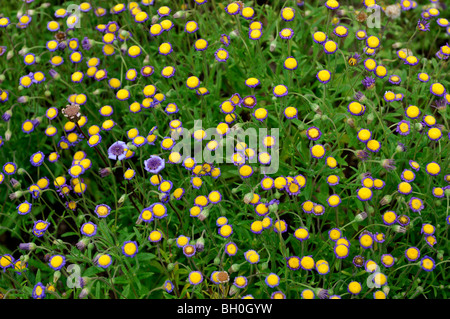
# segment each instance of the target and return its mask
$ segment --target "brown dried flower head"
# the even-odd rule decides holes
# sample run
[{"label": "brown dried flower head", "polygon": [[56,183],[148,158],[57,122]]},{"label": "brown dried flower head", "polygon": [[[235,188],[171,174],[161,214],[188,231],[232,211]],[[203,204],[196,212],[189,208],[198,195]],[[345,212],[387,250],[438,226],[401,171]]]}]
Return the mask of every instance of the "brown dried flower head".
[{"label": "brown dried flower head", "polygon": [[217,275],[217,279],[219,283],[224,283],[229,281],[229,276],[227,272],[225,271],[220,271]]},{"label": "brown dried flower head", "polygon": [[363,23],[367,20],[367,16],[366,12],[362,11],[357,11],[355,12],[356,16],[356,20],[361,23]]},{"label": "brown dried flower head", "polygon": [[64,109],[63,107],[62,112],[66,118],[67,117],[70,121],[75,122],[76,122],[80,119],[81,115],[80,110],[80,106],[77,104],[73,103],[68,105]]},{"label": "brown dried flower head", "polygon": [[55,39],[60,43],[66,40],[67,38],[66,33],[62,31],[58,31],[55,35]]}]

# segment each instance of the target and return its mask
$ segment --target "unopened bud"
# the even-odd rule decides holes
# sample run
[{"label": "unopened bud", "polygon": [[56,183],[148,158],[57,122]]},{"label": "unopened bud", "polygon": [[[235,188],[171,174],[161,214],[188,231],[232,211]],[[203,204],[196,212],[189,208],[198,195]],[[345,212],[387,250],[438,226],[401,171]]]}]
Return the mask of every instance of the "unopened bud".
[{"label": "unopened bud", "polygon": [[392,228],[395,232],[400,233],[404,233],[406,232],[406,228],[403,227],[399,225],[394,225]]},{"label": "unopened bud", "polygon": [[44,92],[44,94],[46,97],[50,97],[51,95],[51,91],[47,90]]},{"label": "unopened bud", "polygon": [[14,56],[14,52],[15,51],[11,50],[9,51],[8,52],[6,57],[8,61],[9,60]]},{"label": "unopened bud", "polygon": [[380,201],[380,205],[382,206],[387,205],[392,201],[392,196],[390,195],[385,195]]},{"label": "unopened bud", "polygon": [[125,200],[126,198],[126,194],[124,194],[119,198],[118,203],[118,204],[122,204]]},{"label": "unopened bud", "polygon": [[174,263],[169,263],[167,266],[167,270],[170,271],[172,271],[173,270],[175,266]]},{"label": "unopened bud", "polygon": [[269,50],[271,51],[269,52],[272,52],[276,49],[277,45],[276,41],[272,41],[270,44]]},{"label": "unopened bud", "polygon": [[397,49],[401,47],[402,45],[402,43],[400,42],[394,42],[396,43],[392,44],[392,48]]},{"label": "unopened bud", "polygon": [[204,221],[209,215],[209,209],[206,208],[204,209],[199,213],[198,218],[200,221]]},{"label": "unopened bud", "polygon": [[232,285],[230,288],[229,292],[229,296],[233,296],[235,294],[239,291],[239,287],[238,289],[235,285]]},{"label": "unopened bud", "polygon": [[253,199],[254,195],[253,193],[247,193],[244,197],[244,201],[246,204],[250,204],[250,203]]},{"label": "unopened bud", "polygon": [[239,34],[239,30],[232,30],[234,31],[230,32],[229,36],[231,37],[229,38],[234,38],[238,37]]},{"label": "unopened bud", "polygon": [[261,270],[263,271],[267,269],[268,269],[268,262],[265,262],[261,264]]},{"label": "unopened bud", "polygon": [[313,111],[316,112],[319,110],[320,110],[320,106],[318,104],[314,103],[313,102],[310,106]]},{"label": "unopened bud", "polygon": [[232,273],[230,272],[235,272],[239,271],[240,267],[240,265],[238,264],[232,264],[232,267],[231,265],[229,272]]},{"label": "unopened bud", "polygon": [[86,287],[84,288],[83,288],[78,297],[79,299],[83,299],[84,298],[88,295],[90,290],[88,290],[90,289]]},{"label": "unopened bud", "polygon": [[8,141],[9,141],[12,135],[12,133],[10,129],[8,129],[5,133],[5,140]]},{"label": "unopened bud", "polygon": [[367,117],[367,122],[368,124],[372,123],[372,122],[374,119],[374,115],[373,113],[369,113],[369,115]]},{"label": "unopened bud", "polygon": [[23,56],[29,52],[29,50],[25,45],[18,53]]},{"label": "unopened bud", "polygon": [[353,128],[355,127],[355,123],[353,118],[348,118],[347,117],[346,122],[349,126]]},{"label": "unopened bud", "polygon": [[358,214],[355,217],[355,221],[357,222],[361,222],[367,218],[367,214],[366,212],[362,212]]},{"label": "unopened bud", "polygon": [[53,277],[53,282],[56,283],[59,279],[61,276],[61,272],[59,271],[55,271]]},{"label": "unopened bud", "polygon": [[187,12],[185,11],[180,10],[182,11],[177,11],[173,16],[174,19],[182,18],[187,16]]},{"label": "unopened bud", "polygon": [[313,118],[313,120],[320,120],[322,116],[321,115],[321,114],[316,113]]},{"label": "unopened bud", "polygon": [[388,295],[390,291],[390,287],[386,285],[387,286],[383,286],[382,291],[387,295]]},{"label": "unopened bud", "polygon": [[213,262],[215,265],[219,265],[220,263],[220,258],[218,257],[216,257]]},{"label": "unopened bud", "polygon": [[415,126],[416,130],[421,131],[423,129],[423,125],[420,123],[415,123]]}]

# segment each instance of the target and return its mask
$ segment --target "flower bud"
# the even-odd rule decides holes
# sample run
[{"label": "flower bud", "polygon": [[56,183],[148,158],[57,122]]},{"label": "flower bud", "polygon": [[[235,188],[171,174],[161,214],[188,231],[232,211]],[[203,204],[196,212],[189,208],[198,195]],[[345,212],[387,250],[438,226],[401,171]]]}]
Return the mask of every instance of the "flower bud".
[{"label": "flower bud", "polygon": [[278,199],[283,195],[277,190],[276,190],[274,196],[277,200]]},{"label": "flower bud", "polygon": [[14,52],[15,51],[11,50],[9,51],[8,52],[6,57],[8,61],[9,60],[14,56]]},{"label": "flower bud", "polygon": [[154,15],[151,20],[152,25],[153,24],[156,24],[158,22],[159,18],[159,16],[158,15]]},{"label": "flower bud", "polygon": [[0,74],[0,82],[3,82],[6,78],[7,77],[3,74]]},{"label": "flower bud", "polygon": [[250,203],[253,199],[254,195],[253,193],[247,193],[244,197],[244,203],[249,204],[250,204]]},{"label": "flower bud", "polygon": [[25,45],[18,53],[23,56],[29,52],[29,50]]},{"label": "flower bud", "polygon": [[401,47],[402,45],[402,43],[400,42],[394,42],[396,43],[392,44],[392,48],[397,49]]},{"label": "flower bud", "polygon": [[9,197],[12,201],[13,200],[20,198],[23,194],[23,192],[21,191],[17,191],[15,192],[10,194]]},{"label": "flower bud", "polygon": [[272,204],[268,206],[269,210],[269,212],[274,213],[276,213],[278,210],[278,205],[279,204],[276,203]]},{"label": "flower bud", "polygon": [[231,266],[229,271],[227,272],[231,272],[230,273],[239,271],[240,267],[240,265],[238,264],[232,264],[232,266]]},{"label": "flower bud", "polygon": [[53,282],[56,283],[59,279],[61,276],[61,272],[59,271],[55,271],[53,277]]},{"label": "flower bud", "polygon": [[204,221],[209,215],[209,209],[206,208],[202,210],[198,216],[198,218],[200,221]]},{"label": "flower bud", "polygon": [[186,11],[180,10],[182,11],[177,11],[173,16],[174,19],[182,18],[187,17],[188,13]]},{"label": "flower bud", "polygon": [[448,197],[450,196],[450,188],[448,188],[444,190],[444,194]]},{"label": "flower bud", "polygon": [[215,265],[219,265],[220,263],[220,258],[218,257],[216,257],[213,262]]},{"label": "flower bud", "polygon": [[423,125],[420,123],[415,123],[415,126],[416,130],[421,131],[423,129]]},{"label": "flower bud", "polygon": [[265,262],[261,264],[261,271],[265,271],[264,270],[268,269],[268,262]]},{"label": "flower bud", "polygon": [[126,194],[124,194],[119,198],[118,203],[118,204],[122,204],[125,200],[126,198]]},{"label": "flower bud", "polygon": [[167,266],[167,270],[170,271],[172,271],[173,270],[175,266],[174,263],[169,263]]},{"label": "flower bud", "polygon": [[320,120],[321,118],[321,114],[316,113],[313,118],[314,122],[316,120]]},{"label": "flower bud", "polygon": [[19,249],[23,250],[32,251],[36,249],[36,245],[37,244],[29,242],[31,243],[23,243],[19,244]]},{"label": "flower bud", "polygon": [[382,206],[387,205],[392,201],[392,196],[390,195],[385,195],[380,201],[380,205]]},{"label": "flower bud", "polygon": [[386,285],[387,286],[383,286],[382,291],[387,295],[388,295],[390,291],[390,287]]},{"label": "flower bud", "polygon": [[367,123],[370,124],[371,124],[374,119],[374,115],[373,113],[369,113],[367,117]]},{"label": "flower bud", "polygon": [[10,129],[8,129],[5,133],[5,140],[8,141],[9,141],[12,135],[12,133]]},{"label": "flower bud", "polygon": [[232,285],[230,288],[229,292],[229,296],[233,296],[235,294],[239,291],[239,287],[238,289],[235,285]]},{"label": "flower bud", "polygon": [[396,225],[392,226],[392,228],[395,232],[400,233],[404,233],[406,232],[406,228],[403,227],[399,225]]},{"label": "flower bud", "polygon": [[328,116],[324,114],[323,116],[322,114],[321,120],[324,121],[328,120],[330,118]]},{"label": "flower bud", "polygon": [[197,252],[201,252],[205,249],[204,248],[205,241],[203,237],[198,238],[195,244],[195,247]]},{"label": "flower bud", "polygon": [[87,247],[89,251],[93,251],[91,250],[96,246],[92,243],[89,243]]},{"label": "flower bud", "polygon": [[277,46],[277,42],[275,40],[270,43],[270,47],[269,48],[270,52],[274,52]]},{"label": "flower bud", "polygon": [[350,127],[354,128],[355,126],[354,119],[352,118],[348,118],[347,117],[346,122]]},{"label": "flower bud", "polygon": [[229,34],[230,38],[237,38],[239,34],[239,30],[235,29],[237,30],[234,30]]},{"label": "flower bud", "polygon": [[83,288],[78,297],[79,299],[83,299],[84,298],[88,295],[90,291],[89,288],[85,287],[86,288]]},{"label": "flower bud", "polygon": [[366,212],[362,212],[358,214],[357,214],[354,219],[357,222],[361,222],[367,218],[367,214]]},{"label": "flower bud", "polygon": [[46,97],[50,97],[51,95],[51,91],[47,90],[44,92],[44,94]]},{"label": "flower bud", "polygon": [[316,112],[319,110],[320,110],[320,106],[318,104],[314,103],[313,102],[310,106],[313,111]]}]

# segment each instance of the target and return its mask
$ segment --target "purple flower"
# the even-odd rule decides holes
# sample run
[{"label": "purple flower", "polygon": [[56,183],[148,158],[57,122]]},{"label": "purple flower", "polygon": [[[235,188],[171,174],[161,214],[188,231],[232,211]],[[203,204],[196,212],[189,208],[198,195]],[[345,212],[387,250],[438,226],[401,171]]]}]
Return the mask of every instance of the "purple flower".
[{"label": "purple flower", "polygon": [[160,158],[160,157],[155,155],[151,155],[150,158],[145,161],[144,162],[144,169],[153,174],[157,174],[165,167],[165,163],[164,159]]},{"label": "purple flower", "polygon": [[417,29],[421,31],[425,32],[430,30],[430,22],[426,19],[419,19],[417,26]]},{"label": "purple flower", "polygon": [[126,157],[127,149],[127,145],[126,143],[121,141],[117,141],[110,146],[108,150],[108,155],[109,159],[117,160],[121,161],[122,160]]},{"label": "purple flower", "polygon": [[82,41],[82,46],[83,50],[90,50],[92,48],[92,44],[88,37],[84,37]]},{"label": "purple flower", "polygon": [[375,87],[375,78],[371,77],[373,76],[368,76],[363,79],[361,83],[365,86],[366,89],[371,89]]}]

